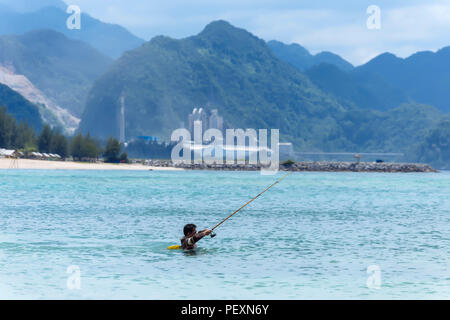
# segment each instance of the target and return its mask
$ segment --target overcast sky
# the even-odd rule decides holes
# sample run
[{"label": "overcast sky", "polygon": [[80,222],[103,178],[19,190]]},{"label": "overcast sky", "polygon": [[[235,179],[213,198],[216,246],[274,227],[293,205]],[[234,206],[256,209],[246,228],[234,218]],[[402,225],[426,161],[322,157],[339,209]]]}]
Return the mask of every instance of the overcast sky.
[{"label": "overcast sky", "polygon": [[[236,26],[244,28],[261,38],[268,40],[276,39],[288,43],[299,43],[314,53],[325,50],[335,52],[356,65],[362,64],[380,53],[388,51],[404,58],[415,52],[425,50],[435,50],[450,45],[450,0],[444,0],[265,0],[63,0],[69,4],[78,4],[81,10],[103,21],[120,24],[138,36],[147,40],[159,34],[180,38],[196,34],[202,30],[204,26],[213,20],[224,19]],[[369,30],[365,24],[369,16],[366,12],[369,5],[378,5],[381,10],[381,30]]]}]

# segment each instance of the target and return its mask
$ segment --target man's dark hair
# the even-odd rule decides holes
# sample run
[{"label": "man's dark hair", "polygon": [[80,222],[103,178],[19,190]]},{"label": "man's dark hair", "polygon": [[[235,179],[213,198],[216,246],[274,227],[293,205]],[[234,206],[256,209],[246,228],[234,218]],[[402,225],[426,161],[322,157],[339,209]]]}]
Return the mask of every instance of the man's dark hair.
[{"label": "man's dark hair", "polygon": [[187,224],[186,226],[185,224],[183,231],[185,236],[186,236],[192,232],[196,229],[196,225],[192,224]]}]

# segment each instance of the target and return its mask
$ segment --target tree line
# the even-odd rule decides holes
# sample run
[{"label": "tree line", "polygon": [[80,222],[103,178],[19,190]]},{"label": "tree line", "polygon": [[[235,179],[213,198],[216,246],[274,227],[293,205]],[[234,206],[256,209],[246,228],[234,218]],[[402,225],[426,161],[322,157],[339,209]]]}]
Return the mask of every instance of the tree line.
[{"label": "tree line", "polygon": [[14,117],[6,113],[5,108],[0,107],[0,148],[19,150],[28,155],[32,152],[48,153],[57,154],[64,158],[72,157],[75,161],[89,161],[96,160],[102,155],[105,161],[114,163],[123,162],[128,162],[128,156],[126,152],[121,152],[122,146],[117,139],[110,137],[106,143],[106,145],[103,149],[99,141],[91,137],[89,133],[84,136],[80,133],[71,138],[66,137],[59,128],[52,128],[46,124],[38,136],[32,127],[25,123],[18,123]]},{"label": "tree line", "polygon": [[0,147],[8,149],[29,149],[34,147],[36,138],[34,129],[25,123],[17,123],[14,117],[6,113],[6,109],[0,106]]}]

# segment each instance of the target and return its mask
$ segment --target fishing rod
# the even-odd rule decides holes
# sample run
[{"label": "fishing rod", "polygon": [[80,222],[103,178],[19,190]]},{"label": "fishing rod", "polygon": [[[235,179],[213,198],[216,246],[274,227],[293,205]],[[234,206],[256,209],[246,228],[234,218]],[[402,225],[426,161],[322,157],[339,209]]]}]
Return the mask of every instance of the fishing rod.
[{"label": "fishing rod", "polygon": [[[267,188],[251,199],[238,209],[232,213],[227,217],[217,224],[210,230],[213,231],[234,215],[237,213],[249,204],[255,200],[259,197],[264,193],[277,184],[287,177],[289,175],[293,172],[292,171],[290,172],[289,172],[285,175],[279,179],[269,186]],[[211,238],[215,237],[217,235],[213,232],[210,234]]]},{"label": "fishing rod", "polygon": [[[241,210],[246,206],[255,200],[259,197],[264,193],[277,184],[287,177],[287,176],[291,174],[293,172],[290,172],[285,175],[273,183],[268,187],[256,196],[251,199],[242,206],[227,217],[217,224],[210,230],[213,231],[226,221]],[[172,245],[174,246],[169,246],[168,249],[181,249],[181,245]],[[217,235],[213,232],[210,234],[211,238],[215,237]]]}]

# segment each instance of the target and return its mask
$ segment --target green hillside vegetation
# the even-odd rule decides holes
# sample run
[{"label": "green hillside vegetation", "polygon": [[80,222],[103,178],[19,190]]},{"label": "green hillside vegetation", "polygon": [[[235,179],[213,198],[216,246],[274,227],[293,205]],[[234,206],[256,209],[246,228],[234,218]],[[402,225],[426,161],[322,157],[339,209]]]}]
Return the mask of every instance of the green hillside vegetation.
[{"label": "green hillside vegetation", "polygon": [[365,71],[347,73],[332,65],[322,63],[304,73],[289,64],[278,59],[265,42],[242,29],[235,28],[225,21],[217,21],[208,25],[199,35],[179,40],[159,36],[137,49],[129,52],[111,66],[108,72],[95,83],[89,97],[80,127],[80,132],[89,132],[102,139],[119,135],[119,101],[121,96],[125,96],[126,133],[129,138],[145,135],[169,137],[172,130],[179,127],[180,122],[186,120],[193,107],[202,106],[208,109],[217,108],[223,116],[227,126],[233,128],[279,128],[283,139],[293,142],[297,150],[308,151],[389,152],[405,153],[404,160],[415,161],[421,157],[416,151],[426,135],[438,125],[443,115],[438,109],[429,106],[414,103],[374,74],[365,75],[367,80],[361,84],[358,77],[363,77]]},{"label": "green hillside vegetation", "polygon": [[299,147],[308,148],[319,145],[333,146],[334,142],[325,139],[336,125],[337,115],[344,112],[345,108],[312,84],[306,76],[274,56],[264,41],[241,29],[236,28],[224,21],[217,21],[208,25],[199,35],[180,40],[160,36],[153,39],[138,49],[128,52],[112,66],[106,74],[96,82],[89,96],[86,109],[80,125],[80,131],[105,139],[111,135],[117,137],[119,133],[118,123],[119,99],[123,93],[125,97],[127,136],[132,137],[143,135],[167,137],[181,122],[186,120],[193,107],[202,106],[209,108],[217,108],[224,117],[226,124],[234,128],[280,128],[286,138],[294,141]]},{"label": "green hillside vegetation", "polygon": [[422,140],[427,133],[438,124],[442,117],[440,111],[433,107],[424,105],[412,104],[404,104],[396,108],[383,112],[361,109],[353,112],[349,112],[340,122],[343,129],[335,134],[353,143],[352,150],[363,150],[367,152],[396,152],[405,153],[408,160],[413,161],[415,156],[410,153]]},{"label": "green hillside vegetation", "polygon": [[43,125],[39,111],[38,107],[27,100],[22,96],[18,93],[11,89],[6,85],[0,84],[0,106],[4,107],[6,112],[12,116],[19,122],[27,123],[28,125],[32,127],[36,130],[40,131]]},{"label": "green hillside vegetation", "polygon": [[342,103],[351,103],[360,108],[373,109],[382,111],[391,109],[396,107],[403,103],[411,102],[407,95],[400,90],[394,88],[376,74],[371,73],[358,70],[351,72],[346,72],[333,65],[323,63],[306,70],[306,73],[311,80],[315,84],[322,90],[332,94]]},{"label": "green hillside vegetation", "polygon": [[[362,66],[354,68],[347,65],[345,60],[336,55],[324,53],[313,56],[304,48],[297,44],[287,45],[277,41],[269,41],[269,46],[277,57],[295,66],[298,70],[305,71],[313,82],[324,91],[332,93],[341,103],[344,101],[353,103],[360,107],[381,110],[387,110],[398,106],[403,103],[415,102],[434,106],[444,112],[450,112],[450,92],[447,85],[450,81],[450,46],[434,52],[419,52],[405,59],[399,58],[392,54],[388,53],[381,54]],[[328,59],[318,59],[322,55],[328,56]]]},{"label": "green hillside vegetation", "polygon": [[424,140],[417,149],[417,153],[419,156],[419,161],[427,163],[432,163],[438,168],[450,170],[450,117],[447,116],[433,129],[427,134]]},{"label": "green hillside vegetation", "polygon": [[82,41],[71,40],[62,34],[51,30],[37,30],[18,36],[0,36],[0,63],[13,68],[15,73],[25,75],[37,88],[63,108],[67,109],[75,115],[80,116],[84,108],[86,96],[96,78],[106,71],[112,60]]},{"label": "green hillside vegetation", "polygon": [[383,54],[373,59],[364,65],[359,67],[354,71],[363,72],[368,72],[376,74],[393,87],[404,92],[415,101],[419,103],[429,104],[434,106],[444,112],[450,112],[450,91],[448,85],[450,82],[450,47],[440,49],[436,53],[428,51],[424,52],[419,52],[405,59],[399,58],[392,54],[388,53]]}]

